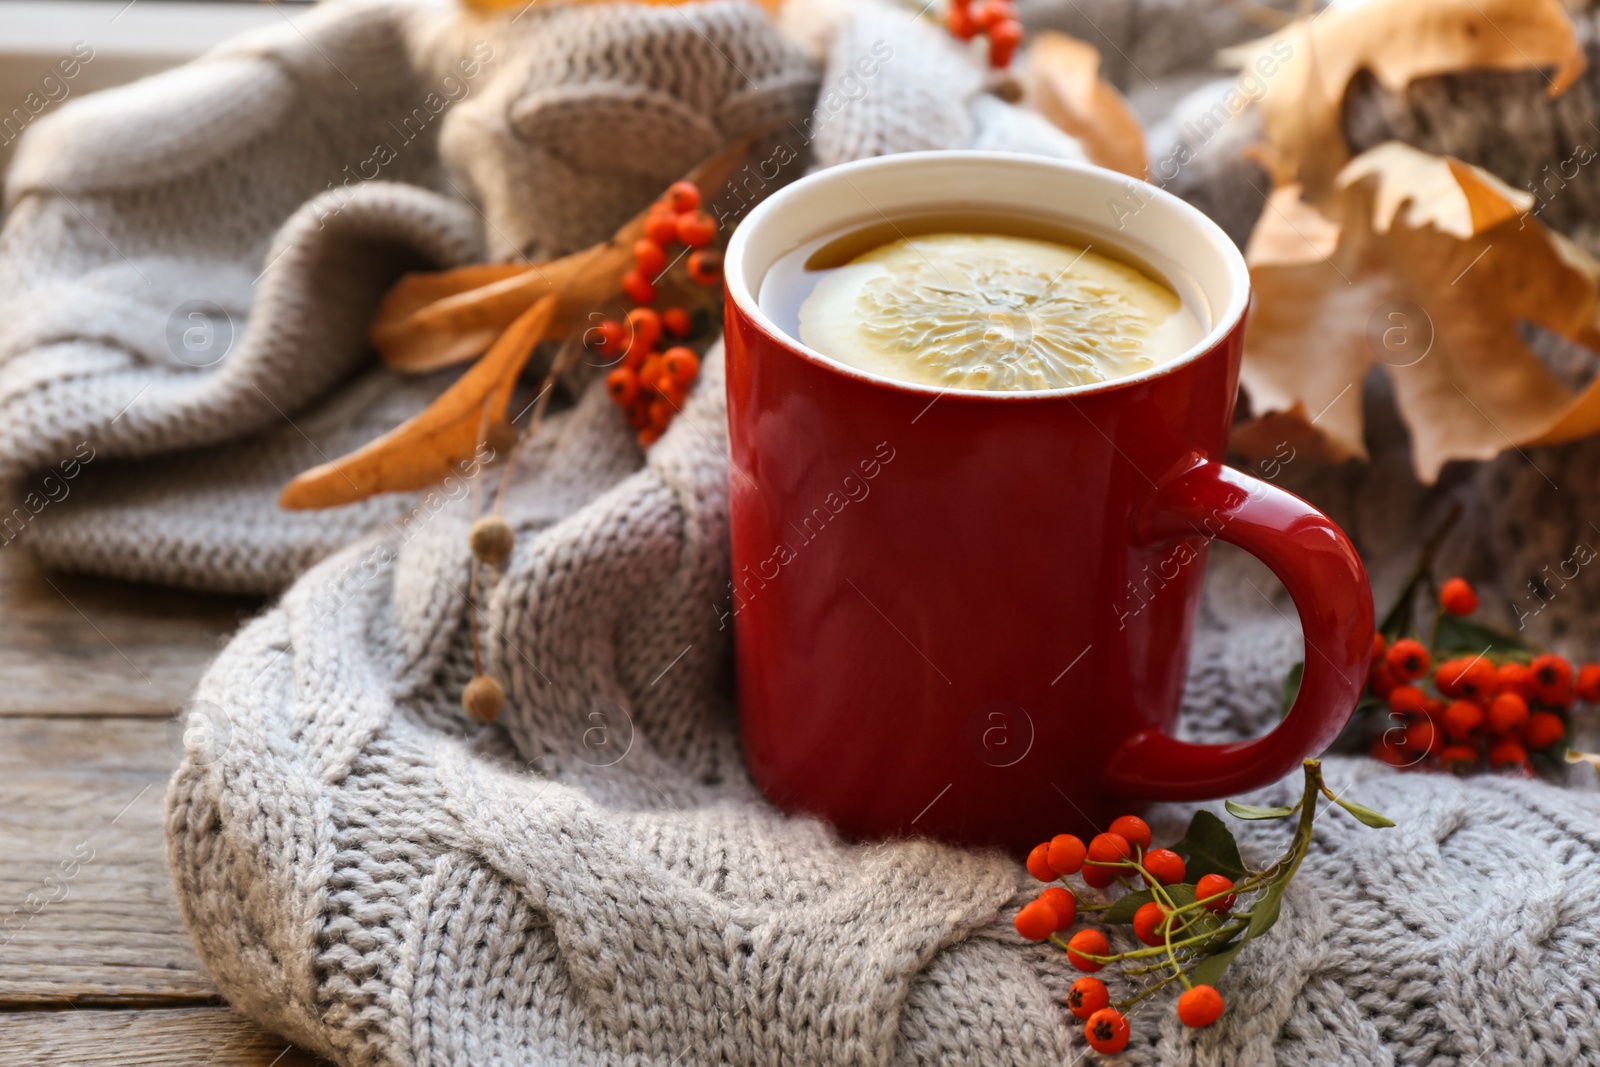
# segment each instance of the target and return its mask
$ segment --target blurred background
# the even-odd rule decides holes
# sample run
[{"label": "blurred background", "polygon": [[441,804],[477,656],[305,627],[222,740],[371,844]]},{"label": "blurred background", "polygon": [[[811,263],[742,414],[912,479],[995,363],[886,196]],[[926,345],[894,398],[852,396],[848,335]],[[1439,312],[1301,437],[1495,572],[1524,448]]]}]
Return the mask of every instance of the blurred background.
[{"label": "blurred background", "polygon": [[[235,34],[303,16],[312,4],[307,0],[266,3],[251,0],[0,0],[0,147],[0,171],[8,164],[21,130],[28,122],[72,97],[132,80],[180,64]],[[73,78],[63,79],[57,63],[64,57],[76,54],[93,54]],[[36,115],[29,112],[30,93],[35,106],[44,105]]]}]

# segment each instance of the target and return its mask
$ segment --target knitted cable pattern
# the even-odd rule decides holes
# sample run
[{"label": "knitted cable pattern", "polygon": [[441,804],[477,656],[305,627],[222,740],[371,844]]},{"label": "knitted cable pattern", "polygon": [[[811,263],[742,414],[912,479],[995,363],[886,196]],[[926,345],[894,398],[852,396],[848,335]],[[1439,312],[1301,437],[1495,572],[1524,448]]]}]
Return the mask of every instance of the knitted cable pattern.
[{"label": "knitted cable pattern", "polygon": [[[1018,940],[1009,919],[1029,885],[1014,861],[920,842],[852,846],[815,821],[782,818],[754,790],[740,761],[718,600],[727,583],[726,450],[720,349],[712,349],[685,412],[645,458],[595,384],[568,383],[573,398],[527,443],[504,508],[518,542],[503,570],[485,572],[476,627],[509,702],[495,727],[471,725],[456,702],[472,671],[466,531],[498,471],[327,515],[282,517],[271,504],[281,480],[414,411],[438,385],[360,372],[371,303],[399,270],[500,254],[558,252],[603,234],[693,162],[694,130],[721,138],[790,112],[795,141],[819,167],[872,152],[978,145],[1074,156],[1075,143],[978,91],[979,73],[925,16],[885,3],[793,2],[785,26],[813,18],[808,37],[787,44],[740,3],[530,10],[515,23],[377,7],[328,12],[306,29],[245,39],[171,75],[73,104],[31,128],[7,187],[13,209],[0,240],[0,464],[20,478],[91,435],[98,451],[68,504],[41,513],[33,543],[52,564],[213,588],[290,590],[230,643],[199,686],[169,800],[168,845],[179,901],[210,975],[251,1018],[342,1064],[1071,1064],[1086,1055],[1080,1028],[1059,1006],[1074,975],[1057,953]],[[1229,1013],[1208,1032],[1183,1032],[1169,1011],[1144,1008],[1122,1062],[1139,1065],[1596,1063],[1596,797],[1539,783],[1399,775],[1369,760],[1328,759],[1330,781],[1399,820],[1396,831],[1324,832],[1285,899],[1283,921],[1228,972]],[[1401,427],[1375,391],[1373,463],[1361,471],[1290,464],[1280,482],[1316,498],[1358,539],[1382,589],[1448,503],[1514,499],[1582,521],[1588,494],[1545,498],[1511,459],[1458,473],[1427,494],[1409,481]],[[1222,741],[1267,729],[1300,639],[1256,561],[1219,548],[1214,554],[1183,718],[1189,736]],[[172,303],[199,292],[248,327],[216,367],[193,368],[159,340]],[[1140,41],[1193,42],[1215,6],[1142,3],[1172,25],[1124,25],[1113,5],[1068,4],[1156,76],[1168,71]],[[1490,570],[1511,545],[1530,565],[1545,548],[1522,522],[1468,527],[1449,560]],[[618,168],[570,116],[598,116],[652,147]],[[1588,444],[1538,457],[1567,486],[1592,486]],[[1247,858],[1261,863],[1282,846],[1272,825],[1244,834]],[[347,186],[339,175],[399,138],[397,156]],[[674,67],[684,57],[712,69],[704,41],[746,77]],[[1537,620],[1585,618],[1576,589]],[[1170,840],[1188,812],[1165,806],[1150,821]],[[458,96],[436,114],[427,93]]]}]

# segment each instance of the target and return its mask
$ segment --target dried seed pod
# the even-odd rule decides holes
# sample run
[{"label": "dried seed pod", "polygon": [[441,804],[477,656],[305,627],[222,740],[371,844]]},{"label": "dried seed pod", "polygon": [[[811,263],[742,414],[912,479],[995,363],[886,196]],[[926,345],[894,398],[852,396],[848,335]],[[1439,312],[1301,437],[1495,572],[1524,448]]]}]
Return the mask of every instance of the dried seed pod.
[{"label": "dried seed pod", "polygon": [[495,457],[502,457],[509,453],[516,444],[519,438],[519,431],[516,426],[506,421],[497,421],[488,428],[485,437],[485,443],[493,452]]},{"label": "dried seed pod", "polygon": [[493,678],[487,675],[477,675],[468,684],[462,693],[462,705],[468,716],[475,721],[486,724],[494,722],[498,718],[504,703],[505,695],[502,686]]},{"label": "dried seed pod", "polygon": [[471,550],[475,558],[484,563],[499,566],[508,559],[513,549],[515,538],[512,528],[500,516],[490,515],[478,519],[471,528],[470,537]]}]

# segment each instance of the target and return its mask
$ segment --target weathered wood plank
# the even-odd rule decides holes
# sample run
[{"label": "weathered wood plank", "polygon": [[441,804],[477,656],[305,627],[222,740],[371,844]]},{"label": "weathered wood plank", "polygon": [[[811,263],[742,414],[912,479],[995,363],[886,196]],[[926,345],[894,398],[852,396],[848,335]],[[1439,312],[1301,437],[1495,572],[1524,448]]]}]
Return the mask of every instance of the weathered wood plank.
[{"label": "weathered wood plank", "polygon": [[0,874],[0,1006],[113,1003],[130,998],[139,1003],[208,1003],[218,992],[204,974],[179,916],[166,865],[162,823],[166,782],[179,758],[174,725],[154,719],[0,718]]},{"label": "weathered wood plank", "polygon": [[0,715],[60,714],[169,716],[186,699],[223,640],[258,603],[246,598],[208,596],[103,580],[43,572],[20,542],[0,549]]},{"label": "weathered wood plank", "polygon": [[12,1067],[224,1067],[320,1067],[328,1062],[258,1028],[227,1007],[122,1011],[78,1010],[0,1014],[0,1041],[4,1062]]}]

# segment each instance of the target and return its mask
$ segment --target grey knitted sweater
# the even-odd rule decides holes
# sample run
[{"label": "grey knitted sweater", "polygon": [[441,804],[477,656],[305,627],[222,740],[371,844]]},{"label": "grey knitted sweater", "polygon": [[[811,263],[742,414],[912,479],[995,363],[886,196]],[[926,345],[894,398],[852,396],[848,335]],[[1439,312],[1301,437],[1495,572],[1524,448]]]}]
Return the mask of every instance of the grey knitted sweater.
[{"label": "grey knitted sweater", "polygon": [[[70,105],[30,129],[9,178],[0,256],[0,474],[23,492],[89,442],[68,497],[32,512],[16,537],[54,566],[205,588],[288,592],[226,647],[191,703],[186,757],[169,790],[169,855],[182,907],[209,972],[232,1003],[262,1024],[345,1065],[1073,1063],[1086,1054],[1080,1027],[1059,1005],[1074,975],[1057,952],[1019,941],[1009,923],[1028,881],[1014,860],[918,842],[852,846],[816,822],[782,818],[755,792],[740,762],[718,601],[727,581],[726,472],[720,353],[714,348],[684,414],[646,456],[585,377],[525,450],[504,511],[519,533],[514,556],[487,580],[476,619],[485,654],[510,697],[495,727],[469,724],[456,701],[472,669],[466,536],[483,475],[327,513],[283,514],[271,502],[286,477],[394,425],[440,387],[371,370],[362,335],[376,298],[401,270],[569,250],[604,234],[717,144],[784,115],[816,167],[877,152],[976,145],[1075,156],[1071,140],[981,91],[982,72],[912,8],[816,1],[788,5],[780,35],[750,6],[535,8],[495,20],[385,7],[335,9],[306,27],[237,41],[182,70]],[[1333,758],[1332,781],[1401,824],[1380,834],[1329,818],[1272,934],[1248,948],[1224,981],[1229,1013],[1207,1032],[1184,1032],[1161,998],[1136,1012],[1127,1064],[1560,1064],[1600,1062],[1599,806],[1590,793],[1539,782],[1398,775],[1370,761]],[[1332,510],[1388,582],[1433,514],[1457,497],[1472,509],[1448,561],[1513,597],[1523,572],[1562,559],[1596,516],[1594,444],[1462,470],[1428,494],[1415,485],[1382,396],[1374,393],[1372,466],[1322,471],[1291,463],[1282,480]],[[1185,704],[1193,737],[1237,737],[1265,728],[1300,642],[1253,561],[1217,554]],[[1248,29],[1207,3],[1084,3],[1033,16],[1092,22],[1137,77],[1162,79]],[[1536,622],[1593,641],[1592,590],[1576,582]],[[1202,166],[1218,212],[1239,203],[1230,159]],[[1258,861],[1281,847],[1271,828],[1243,835]],[[881,41],[893,55],[868,79],[856,62]],[[1185,812],[1156,809],[1157,834],[1174,836]]]}]

